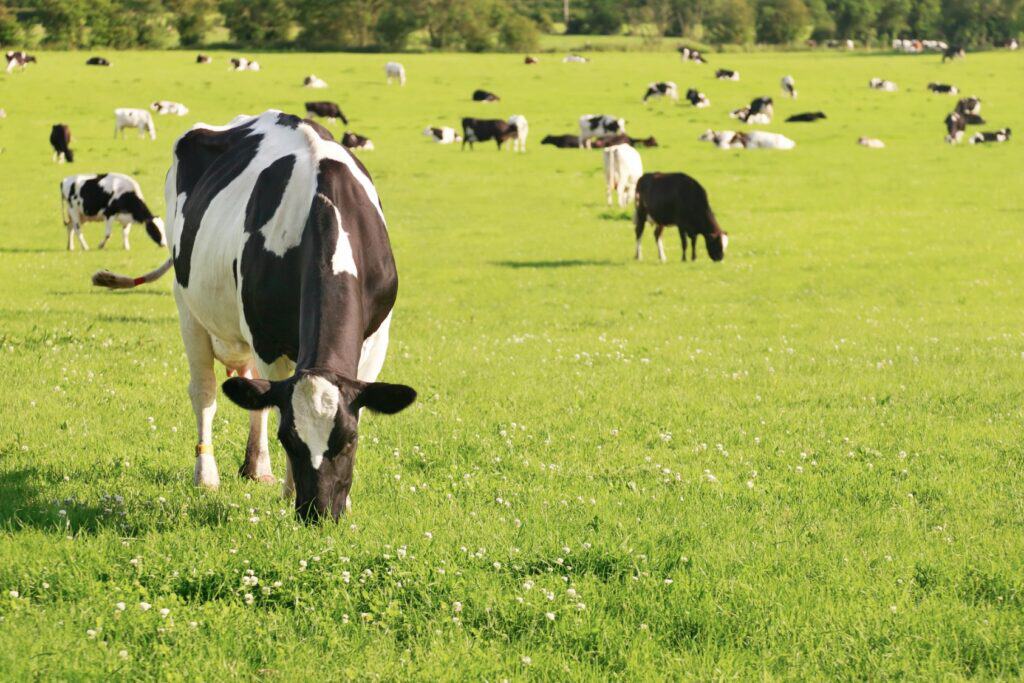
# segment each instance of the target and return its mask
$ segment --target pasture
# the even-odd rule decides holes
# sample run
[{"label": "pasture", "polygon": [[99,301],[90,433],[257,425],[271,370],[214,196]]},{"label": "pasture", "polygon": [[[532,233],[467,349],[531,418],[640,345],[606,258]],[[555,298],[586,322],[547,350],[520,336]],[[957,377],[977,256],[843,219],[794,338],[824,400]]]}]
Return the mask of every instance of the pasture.
[{"label": "pasture", "polygon": [[[595,53],[589,65],[565,65],[552,55],[527,68],[519,55],[400,55],[410,78],[407,87],[384,86],[385,55],[259,54],[261,73],[230,73],[225,52],[201,67],[190,52],[109,53],[111,69],[85,68],[86,53],[42,53],[26,72],[0,76],[0,301],[0,669],[4,679],[335,680],[355,678],[510,680],[1021,677],[1024,663],[1024,268],[1024,159],[1018,143],[947,146],[942,121],[957,99],[925,91],[928,81],[950,82],[983,99],[987,129],[1023,127],[1024,55],[992,51],[942,66],[939,57],[823,53],[712,54],[708,65],[685,64],[672,53]],[[171,142],[197,120],[216,124],[273,107],[300,114],[304,100],[334,99],[377,150],[360,154],[380,190],[401,279],[384,379],[416,386],[421,399],[401,415],[363,417],[351,512],[336,525],[301,526],[279,488],[238,479],[248,415],[221,397],[214,435],[223,485],[216,493],[192,488],[194,426],[170,277],[134,291],[93,289],[88,277],[100,268],[141,275],[166,258],[137,225],[127,254],[116,236],[104,251],[66,253],[57,184],[68,173],[119,171],[137,178],[153,210],[161,213]],[[659,264],[649,228],[642,262],[634,262],[631,212],[605,206],[601,153],[539,146],[544,134],[574,133],[582,113],[622,115],[633,136],[655,135],[661,147],[641,150],[646,170],[685,171],[700,180],[731,243],[724,261],[680,263],[676,230],[666,231],[667,264]],[[695,139],[708,128],[737,130],[727,113],[758,95],[775,97],[775,130],[797,140],[795,151],[719,150]],[[527,154],[435,145],[421,134],[424,126],[524,113],[531,128]],[[112,140],[114,107],[145,107],[158,98],[184,102],[188,117],[156,117],[157,139]],[[707,92],[711,108],[639,102],[647,84],[660,79]],[[53,165],[46,137],[58,121],[71,126],[76,163]],[[782,124],[788,114],[821,109],[829,119],[815,124]],[[783,99],[778,78],[793,73],[801,99]],[[899,83],[896,94],[868,90],[873,75]],[[469,102],[475,87],[500,94],[497,105]],[[718,66],[740,70],[740,83],[713,80]],[[283,449],[271,438],[275,476],[284,476]],[[330,83],[325,91],[299,87],[309,72]],[[860,135],[884,139],[886,150],[858,148]],[[103,224],[91,223],[85,235],[94,248]]]}]

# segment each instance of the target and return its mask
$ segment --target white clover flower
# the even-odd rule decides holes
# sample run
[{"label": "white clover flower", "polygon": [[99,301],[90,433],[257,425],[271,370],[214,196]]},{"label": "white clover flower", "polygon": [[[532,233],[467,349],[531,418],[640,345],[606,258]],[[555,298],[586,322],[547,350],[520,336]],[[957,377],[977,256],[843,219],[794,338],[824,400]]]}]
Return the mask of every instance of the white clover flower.
[{"label": "white clover flower", "polygon": [[126,608],[126,603],[124,602],[117,602],[115,605],[116,610],[119,611],[124,611]]},{"label": "white clover flower", "polygon": [[10,590],[8,594],[12,598],[18,598],[20,595],[19,591],[15,590]]},{"label": "white clover flower", "polygon": [[139,607],[141,611],[147,611],[151,609],[152,605],[144,601],[143,601],[139,603]]},{"label": "white clover flower", "polygon": [[557,618],[554,612],[547,612],[546,611],[545,616],[549,621],[553,621]]},{"label": "white clover flower", "polygon": [[170,609],[168,608],[161,608],[159,612],[161,617],[163,618],[167,618],[168,617],[170,613]]},{"label": "white clover flower", "polygon": [[424,532],[424,538],[428,540],[432,540],[433,536],[432,532],[428,531]]},{"label": "white clover flower", "polygon": [[525,655],[521,657],[521,661],[524,665],[528,666],[533,663],[531,657]]},{"label": "white clover flower", "polygon": [[96,637],[97,633],[98,632],[94,629],[87,629],[86,633],[89,638],[92,639]]},{"label": "white clover flower", "polygon": [[463,607],[462,603],[457,601],[455,602],[454,602],[452,606],[454,612],[459,613],[462,611]]},{"label": "white clover flower", "polygon": [[129,656],[127,650],[121,650],[119,651],[118,656],[122,659],[128,659]]},{"label": "white clover flower", "polygon": [[250,605],[254,603],[254,596],[250,593],[246,593],[244,596],[244,600],[246,604]]}]

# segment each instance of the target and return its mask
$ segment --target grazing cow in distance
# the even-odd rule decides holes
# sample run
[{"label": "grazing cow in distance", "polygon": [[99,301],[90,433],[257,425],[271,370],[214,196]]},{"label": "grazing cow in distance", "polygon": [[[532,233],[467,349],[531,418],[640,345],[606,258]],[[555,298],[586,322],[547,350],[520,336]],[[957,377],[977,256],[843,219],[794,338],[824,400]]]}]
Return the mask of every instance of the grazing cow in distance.
[{"label": "grazing cow in distance", "polygon": [[784,93],[793,99],[796,99],[798,94],[795,85],[795,79],[790,75],[786,75],[781,80],[781,87]]},{"label": "grazing cow in distance", "polygon": [[6,68],[6,73],[11,73],[16,67],[23,71],[29,63],[37,63],[36,57],[23,51],[6,51],[5,58],[7,63]]},{"label": "grazing cow in distance", "polygon": [[966,53],[964,48],[962,46],[952,45],[943,50],[942,61],[944,63],[948,60],[960,59],[964,58]]},{"label": "grazing cow in distance", "polygon": [[534,57],[527,55],[524,59],[524,64],[529,65],[531,65],[538,64],[538,60]]},{"label": "grazing cow in distance", "polygon": [[950,144],[958,144],[962,139],[967,126],[966,118],[957,111],[952,111],[944,120],[947,130],[947,134],[945,137],[945,141]]},{"label": "grazing cow in distance", "polygon": [[875,77],[869,81],[869,88],[879,90],[886,92],[895,92],[897,88],[896,84],[887,80]]},{"label": "grazing cow in distance", "polygon": [[676,83],[669,81],[655,82],[650,83],[643,97],[643,102],[646,103],[651,99],[655,99],[663,97],[667,97],[673,101],[678,101],[679,97]]},{"label": "grazing cow in distance", "polygon": [[596,138],[592,138],[589,142],[589,147],[596,149],[603,149],[618,145],[630,145],[634,147],[642,146],[645,147],[658,147],[657,140],[652,136],[645,138],[636,138],[623,134],[617,134],[615,135],[608,135]]},{"label": "grazing cow in distance", "polygon": [[512,150],[517,151],[524,154],[526,150],[526,144],[529,131],[529,127],[528,120],[522,115],[512,115],[507,122],[515,128],[516,134],[512,141]]},{"label": "grazing cow in distance", "polygon": [[149,237],[160,246],[167,246],[163,222],[154,216],[145,203],[141,190],[137,182],[127,175],[112,173],[99,175],[89,174],[68,176],[61,181],[61,191],[64,221],[68,234],[68,250],[73,250],[76,236],[84,251],[89,249],[82,233],[82,224],[86,222],[105,221],[105,234],[98,246],[101,250],[110,238],[114,221],[121,223],[124,250],[129,250],[129,234],[132,223],[143,223]]},{"label": "grazing cow in distance", "polygon": [[93,56],[86,61],[86,65],[97,66],[102,66],[106,67],[111,65],[108,59],[100,56]]},{"label": "grazing cow in distance", "polygon": [[711,105],[709,98],[703,93],[691,88],[686,92],[686,98],[691,104],[693,106],[697,108],[705,108]]},{"label": "grazing cow in distance", "polygon": [[315,89],[324,89],[328,87],[328,84],[323,80],[313,74],[310,74],[303,79],[303,87]]},{"label": "grazing cow in distance", "polygon": [[404,67],[401,63],[390,61],[385,64],[386,82],[387,86],[391,84],[392,80],[396,80],[400,86],[404,86],[406,82],[406,72]]},{"label": "grazing cow in distance", "polygon": [[819,111],[817,112],[805,112],[792,115],[786,119],[786,122],[813,122],[817,120],[822,120],[827,118],[824,112]]},{"label": "grazing cow in distance", "polygon": [[72,140],[70,129],[66,124],[55,124],[52,127],[49,139],[50,143],[54,150],[53,158],[54,162],[63,163],[66,161],[71,164],[74,160],[74,153],[69,147]]},{"label": "grazing cow in distance", "polygon": [[551,145],[557,148],[565,149],[570,148],[577,149],[582,147],[579,136],[568,134],[563,135],[548,135],[543,138],[541,142],[542,145]]},{"label": "grazing cow in distance", "polygon": [[861,136],[863,137],[858,138],[857,144],[866,147],[876,149],[884,148],[885,144],[882,140],[875,138],[865,137]]},{"label": "grazing cow in distance", "polygon": [[713,261],[722,261],[728,244],[728,236],[720,227],[710,207],[705,189],[694,178],[682,173],[648,173],[641,176],[636,187],[635,233],[636,237],[636,259],[641,260],[641,238],[648,218],[655,226],[655,237],[661,262],[666,260],[662,237],[662,233],[666,225],[678,226],[682,243],[682,260],[686,262],[687,240],[688,236],[692,249],[692,260],[696,260],[696,243],[698,235],[703,235],[708,254]]},{"label": "grazing cow in distance", "polygon": [[237,71],[260,71],[260,66],[257,61],[242,57],[230,58],[232,66],[232,70]]},{"label": "grazing cow in distance", "polygon": [[977,97],[974,96],[960,99],[954,110],[962,115],[980,115],[981,109],[981,100]]},{"label": "grazing cow in distance", "polygon": [[959,90],[955,85],[943,84],[931,82],[927,85],[927,89],[932,92],[938,94],[958,95]]},{"label": "grazing cow in distance", "polygon": [[639,151],[627,144],[620,144],[603,149],[603,156],[607,203],[611,206],[613,191],[617,197],[619,206],[623,207],[634,201],[637,182],[643,174],[643,166]]},{"label": "grazing cow in distance", "polygon": [[94,274],[93,284],[120,289],[155,280],[174,266],[174,293],[190,374],[189,393],[198,428],[194,485],[217,489],[220,480],[212,442],[217,393],[216,361],[235,374],[221,385],[228,399],[250,412],[250,429],[241,476],[260,481],[273,481],[267,439],[269,408],[279,412],[279,437],[287,456],[285,494],[294,492],[296,513],[303,521],[340,517],[351,491],[361,409],[388,414],[400,412],[416,399],[411,387],[375,382],[386,357],[392,311],[397,297],[397,272],[379,196],[364,166],[321,126],[275,110],[253,117],[238,117],[225,127],[195,127],[177,141],[164,195],[178,199],[167,207],[173,254],[158,270],[136,279],[107,272]]},{"label": "grazing cow in distance", "polygon": [[1001,42],[998,46],[1010,50],[1015,50],[1019,49],[1019,41],[1015,38],[1011,38]]},{"label": "grazing cow in distance", "polygon": [[726,69],[717,69],[715,75],[716,79],[723,80],[740,81],[740,76],[738,71]]},{"label": "grazing cow in distance", "polygon": [[730,112],[730,117],[735,118],[749,124],[756,124],[765,125],[770,124],[774,111],[772,98],[768,97],[758,97],[751,101],[750,105]]},{"label": "grazing cow in distance", "polygon": [[463,135],[462,150],[468,143],[472,151],[474,143],[495,140],[497,147],[500,151],[504,142],[509,139],[516,137],[517,133],[515,125],[501,119],[479,119],[466,117],[462,119]]},{"label": "grazing cow in distance", "polygon": [[201,53],[196,56],[196,64],[210,64],[213,60],[211,56],[206,54]]},{"label": "grazing cow in distance", "polygon": [[163,100],[154,102],[149,106],[152,110],[161,115],[171,115],[184,116],[188,114],[189,110],[184,104],[177,102]]},{"label": "grazing cow in distance", "polygon": [[722,131],[718,132],[708,129],[697,140],[711,142],[721,149],[741,148],[746,149],[768,149],[791,150],[797,145],[794,141],[780,134],[761,131],[752,131],[747,133],[730,131]]},{"label": "grazing cow in distance", "polygon": [[370,139],[352,132],[345,131],[341,138],[341,144],[345,147],[351,149],[355,149],[371,151],[375,148],[373,143]]},{"label": "grazing cow in distance", "polygon": [[683,61],[690,61],[702,64],[707,62],[699,50],[686,46],[681,46],[677,48]]},{"label": "grazing cow in distance", "polygon": [[600,137],[615,134],[625,133],[625,120],[621,118],[608,115],[595,115],[587,114],[579,117],[580,141],[580,146],[587,146],[589,138]]},{"label": "grazing cow in distance", "polygon": [[501,100],[496,94],[480,89],[476,89],[472,95],[472,100],[476,102],[496,102]]},{"label": "grazing cow in distance", "polygon": [[335,119],[339,119],[347,126],[349,122],[345,116],[337,103],[326,101],[316,101],[314,102],[306,102],[304,106],[308,115],[326,118],[330,123],[334,123]]},{"label": "grazing cow in distance", "polygon": [[450,127],[426,127],[423,132],[424,135],[433,139],[436,143],[445,145],[463,141],[461,137],[454,128]]},{"label": "grazing cow in distance", "polygon": [[140,137],[148,133],[152,141],[156,139],[155,125],[149,111],[143,109],[127,108],[119,108],[114,110],[115,116],[115,121],[114,138],[116,139],[119,132],[124,138],[123,131],[127,128],[134,128],[138,129]]},{"label": "grazing cow in distance", "polygon": [[588,63],[589,59],[579,55],[571,54],[563,58],[563,63]]},{"label": "grazing cow in distance", "polygon": [[973,135],[969,140],[970,144],[1005,142],[1009,141],[1011,134],[1011,128],[1004,128],[1000,130],[989,132],[979,132]]}]

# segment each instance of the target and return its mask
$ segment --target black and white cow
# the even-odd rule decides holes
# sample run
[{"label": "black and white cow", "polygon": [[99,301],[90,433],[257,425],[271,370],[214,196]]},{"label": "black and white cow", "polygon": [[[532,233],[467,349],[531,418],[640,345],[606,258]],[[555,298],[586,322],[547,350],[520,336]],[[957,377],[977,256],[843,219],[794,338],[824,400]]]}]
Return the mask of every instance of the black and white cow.
[{"label": "black and white cow", "polygon": [[335,119],[340,119],[347,126],[348,120],[337,103],[326,101],[305,102],[305,109],[308,115],[326,118],[330,123],[334,123]]},{"label": "black and white cow", "polygon": [[570,148],[577,149],[582,147],[579,136],[568,134],[563,135],[548,135],[543,138],[541,142],[542,145],[551,145],[557,148],[565,149]]},{"label": "black and white cow", "polygon": [[472,101],[479,102],[496,102],[501,100],[496,94],[480,89],[476,89],[472,95]]},{"label": "black and white cow", "polygon": [[944,63],[948,60],[960,59],[964,58],[966,53],[964,47],[956,45],[950,45],[944,51],[942,57],[942,62]]},{"label": "black and white cow", "polygon": [[771,123],[772,118],[774,111],[772,98],[768,97],[757,97],[747,106],[730,112],[730,117],[735,118],[749,124],[757,124],[766,125]]},{"label": "black and white cow", "polygon": [[196,64],[208,64],[213,62],[212,58],[210,55],[199,53],[196,58]]},{"label": "black and white cow", "polygon": [[68,250],[73,250],[76,236],[84,251],[89,248],[82,233],[82,223],[100,221],[105,221],[105,234],[98,246],[102,249],[110,238],[114,221],[121,223],[124,249],[129,250],[129,232],[133,223],[142,223],[145,227],[147,235],[160,246],[166,245],[163,221],[154,216],[145,203],[141,190],[137,182],[127,175],[112,173],[100,175],[86,174],[69,176],[63,179],[60,185],[64,220],[68,238]]},{"label": "black and white cow", "polygon": [[260,66],[257,61],[242,57],[235,58],[231,58],[230,61],[232,65],[232,70],[237,71],[260,71]]},{"label": "black and white cow", "polygon": [[795,85],[795,80],[792,75],[786,75],[781,79],[780,84],[784,93],[793,99],[796,99],[798,95]]},{"label": "black and white cow", "polygon": [[981,100],[977,97],[973,96],[971,97],[963,98],[959,100],[954,110],[962,115],[980,115],[981,109]]},{"label": "black and white cow", "polygon": [[654,82],[650,83],[643,97],[643,102],[646,103],[652,99],[657,99],[665,96],[673,101],[678,101],[679,97],[676,83],[669,81],[663,81],[661,82]]},{"label": "black and white cow", "polygon": [[957,111],[953,111],[945,118],[944,123],[947,129],[947,134],[945,138],[946,143],[955,144],[961,142],[967,125],[966,118]]},{"label": "black and white cow", "polygon": [[93,56],[86,60],[86,65],[97,66],[102,66],[106,67],[111,65],[109,60],[101,56]]},{"label": "black and white cow", "polygon": [[249,438],[240,475],[260,481],[273,481],[267,441],[267,415],[272,407],[280,412],[278,435],[287,455],[285,494],[296,493],[295,508],[300,519],[338,518],[350,496],[361,409],[388,414],[399,412],[414,402],[417,393],[408,386],[375,382],[385,360],[398,277],[379,197],[366,169],[319,124],[271,110],[255,117],[240,116],[224,127],[197,125],[177,141],[165,189],[172,258],[155,271],[137,279],[101,272],[93,276],[95,285],[126,288],[155,279],[174,266],[174,292],[191,379],[188,389],[198,426],[194,484],[216,489],[220,481],[214,454],[212,433],[216,408],[216,361],[238,375],[223,382],[225,396],[251,413]]},{"label": "black and white cow", "polygon": [[352,132],[346,131],[342,134],[341,143],[345,148],[371,151],[374,150],[374,145],[371,139]]},{"label": "black and white cow", "polygon": [[813,122],[818,120],[822,120],[827,118],[824,112],[819,111],[817,112],[805,112],[792,115],[786,119],[786,122]]},{"label": "black and white cow", "polygon": [[474,143],[495,140],[499,151],[505,141],[517,137],[516,125],[500,119],[479,119],[466,117],[462,119],[463,135],[462,150],[468,143],[472,151]]},{"label": "black and white cow", "polygon": [[686,92],[686,98],[691,104],[693,106],[697,108],[705,108],[711,105],[709,98],[703,93],[695,89],[691,88]]},{"label": "black and white cow", "polygon": [[726,69],[717,69],[715,75],[716,79],[724,80],[740,81],[740,76],[738,71]]},{"label": "black and white cow", "polygon": [[328,87],[328,83],[314,74],[310,74],[303,79],[303,87],[314,89],[324,89]]},{"label": "black and white cow", "polygon": [[436,143],[445,145],[463,141],[461,137],[454,128],[450,127],[426,127],[423,132],[424,135],[433,139]]},{"label": "black and white cow", "polygon": [[1006,142],[1010,140],[1011,132],[1011,128],[1004,128],[997,131],[991,131],[979,132],[973,135],[968,141],[972,144],[988,143],[999,142]]},{"label": "black and white cow", "polygon": [[625,120],[621,118],[609,115],[594,115],[588,114],[579,117],[580,142],[580,146],[587,146],[590,138],[601,137],[608,135],[620,134],[626,132]]},{"label": "black and white cow", "polygon": [[646,173],[640,177],[636,187],[636,208],[634,221],[636,240],[636,259],[641,259],[641,238],[648,220],[654,222],[659,258],[663,263],[666,259],[662,238],[662,233],[666,225],[678,226],[682,243],[682,260],[686,262],[687,240],[689,236],[692,249],[692,259],[696,260],[696,241],[698,235],[703,235],[708,253],[713,261],[723,260],[729,237],[720,227],[710,207],[705,189],[694,178],[682,173]]},{"label": "black and white cow", "polygon": [[184,116],[188,114],[189,110],[187,106],[179,102],[163,100],[154,102],[150,105],[150,109],[161,115],[171,115]]},{"label": "black and white cow", "polygon": [[738,132],[730,131],[716,131],[709,129],[699,136],[697,140],[710,142],[721,149],[769,149],[790,150],[795,148],[796,143],[792,140],[781,134],[762,131]]},{"label": "black and white cow", "polygon": [[65,124],[55,124],[52,127],[49,139],[50,143],[54,150],[53,159],[56,162],[62,163],[66,161],[70,163],[74,161],[74,152],[70,149],[70,145],[72,138],[70,128]]},{"label": "black and white cow", "polygon": [[956,95],[959,93],[959,89],[954,85],[931,82],[927,85],[927,89],[932,92],[938,94]]},{"label": "black and white cow", "polygon": [[681,46],[676,49],[680,53],[682,61],[692,61],[696,63],[706,63],[705,59],[699,50],[686,46]]},{"label": "black and white cow", "polygon": [[879,90],[886,92],[894,92],[897,90],[897,86],[894,82],[881,78],[875,77],[869,80],[869,88]]},{"label": "black and white cow", "polygon": [[16,67],[23,71],[28,63],[37,63],[36,57],[23,51],[8,51],[5,53],[6,65],[6,72],[11,73]]}]

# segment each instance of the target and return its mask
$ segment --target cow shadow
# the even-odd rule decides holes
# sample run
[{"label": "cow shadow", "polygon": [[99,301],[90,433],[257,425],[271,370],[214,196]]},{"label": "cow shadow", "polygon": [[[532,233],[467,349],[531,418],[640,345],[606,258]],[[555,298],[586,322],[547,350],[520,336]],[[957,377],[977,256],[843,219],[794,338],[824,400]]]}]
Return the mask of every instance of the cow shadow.
[{"label": "cow shadow", "polygon": [[59,248],[43,248],[21,247],[0,247],[0,254],[37,254],[58,253],[66,250]]},{"label": "cow shadow", "polygon": [[541,260],[513,261],[509,260],[493,262],[493,264],[501,267],[515,269],[548,269],[582,267],[622,266],[622,263],[613,261],[608,259],[563,259],[559,260]]}]

